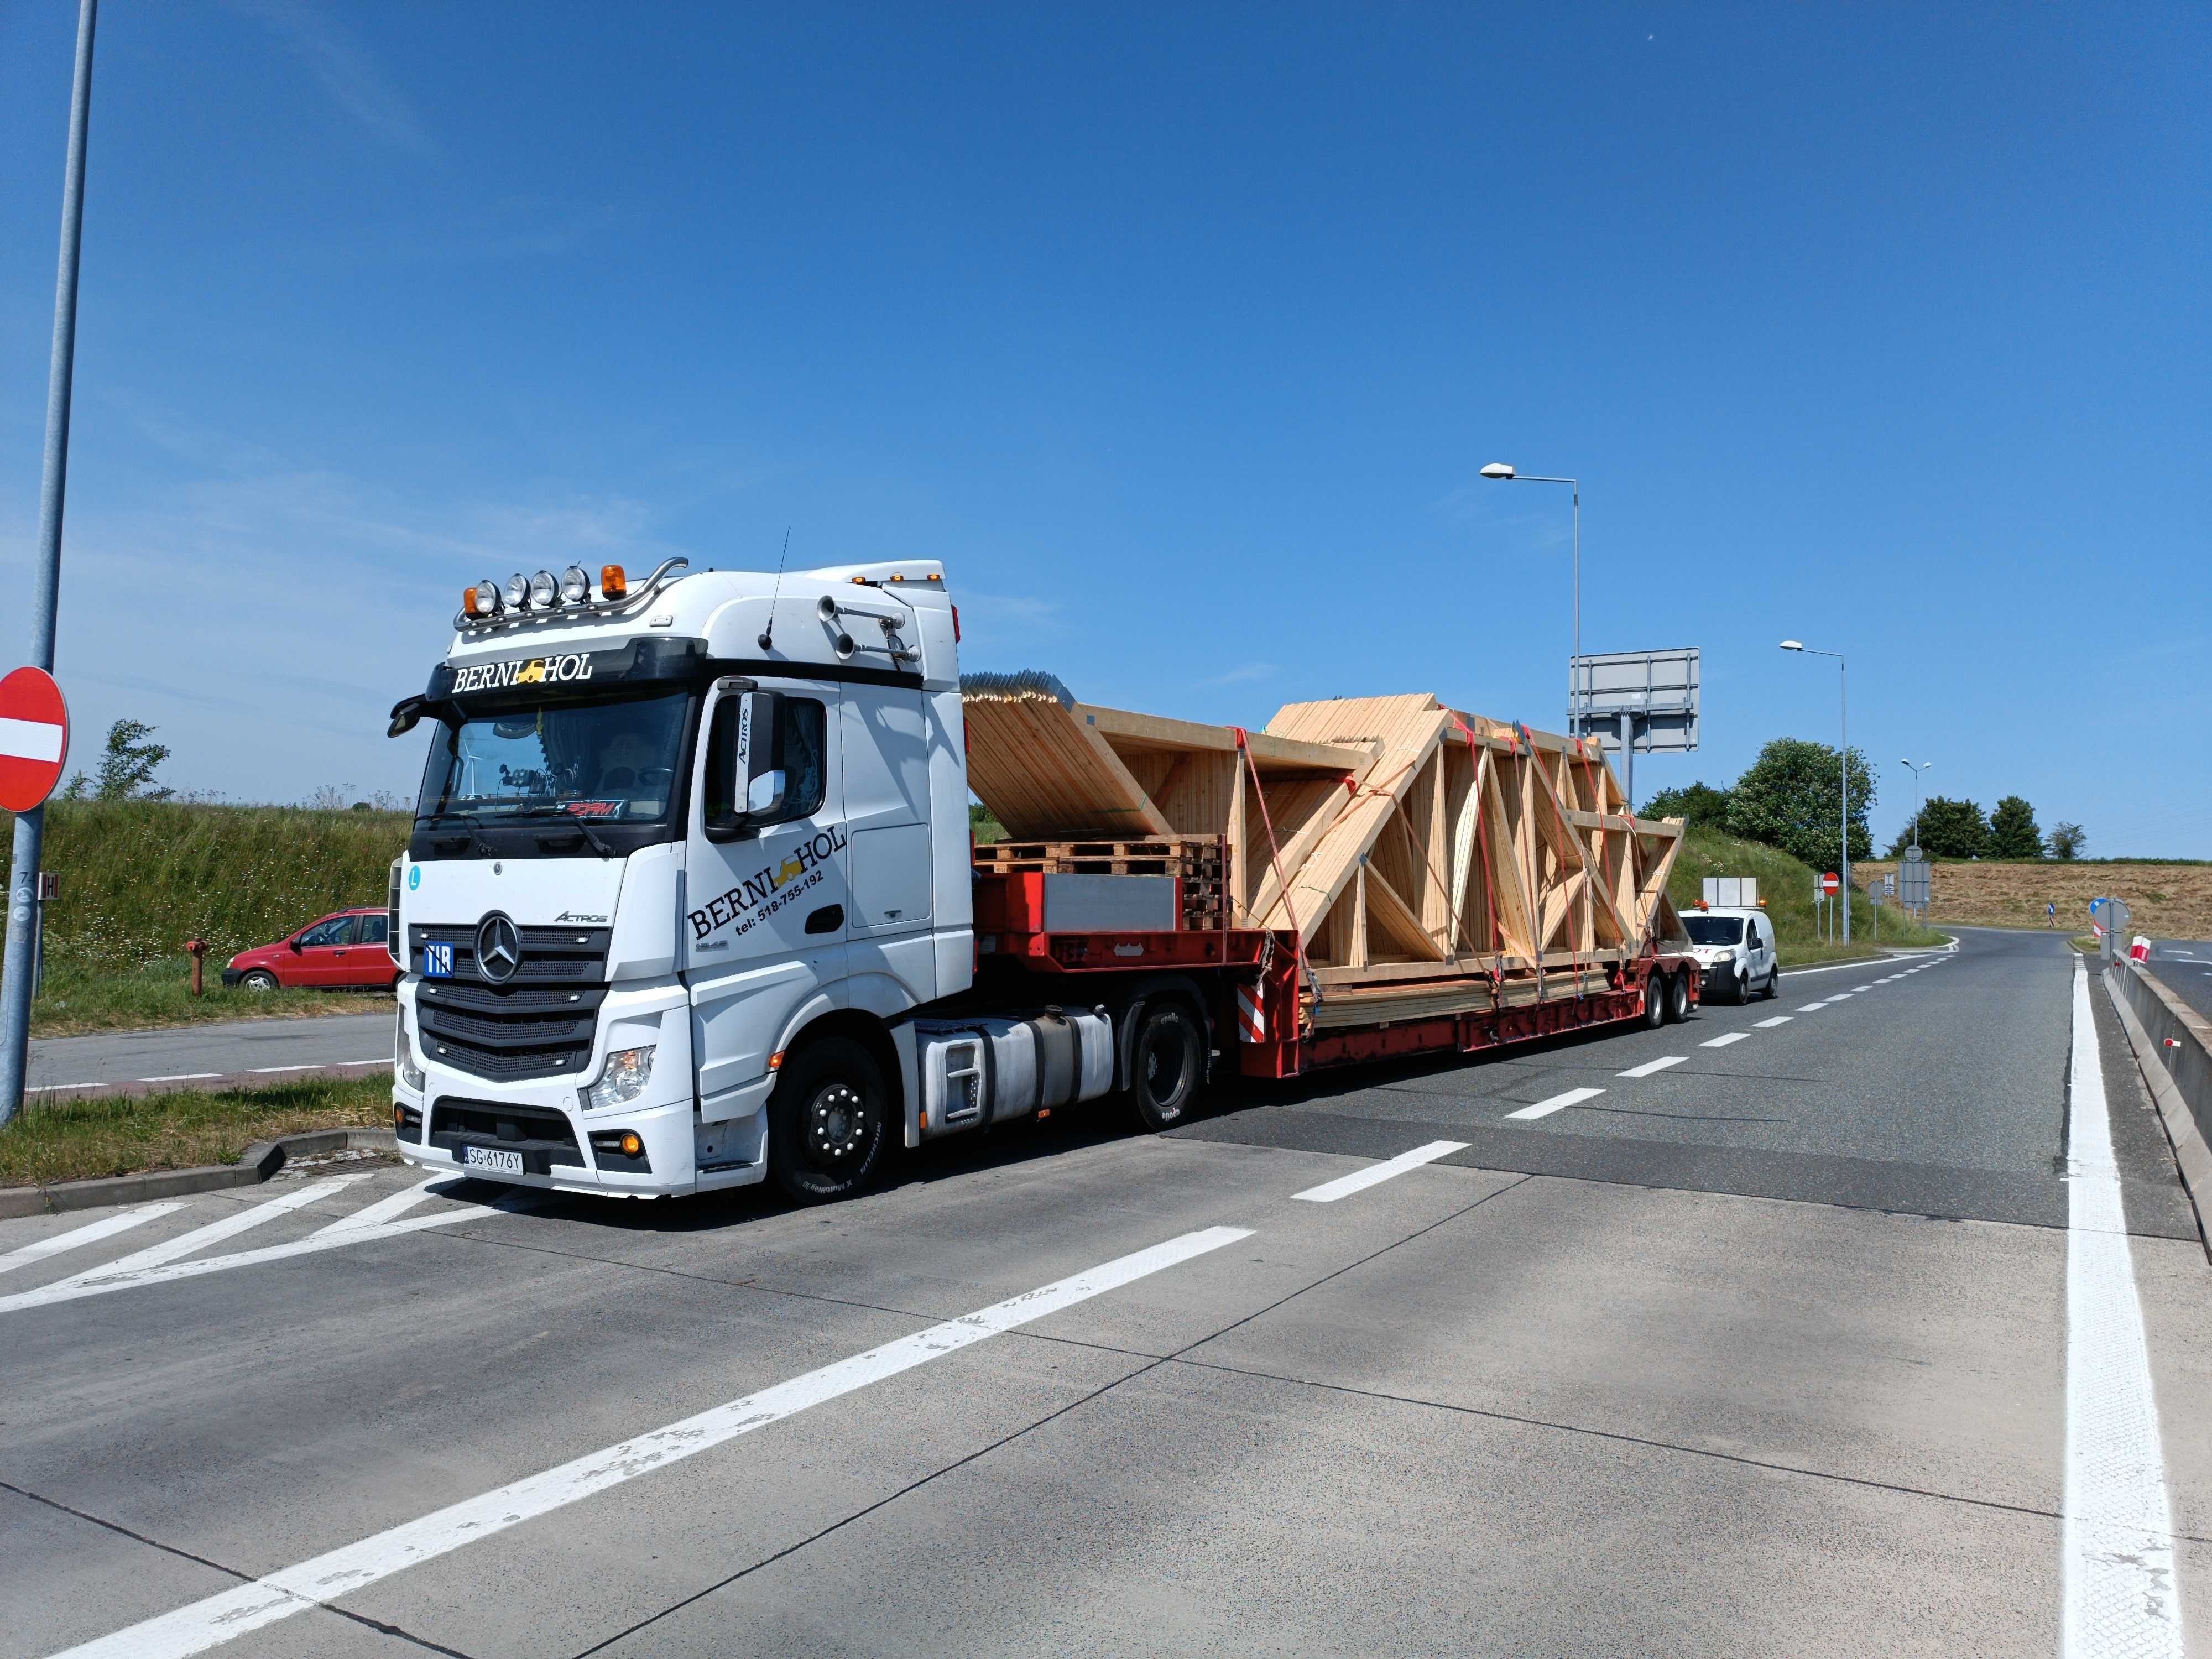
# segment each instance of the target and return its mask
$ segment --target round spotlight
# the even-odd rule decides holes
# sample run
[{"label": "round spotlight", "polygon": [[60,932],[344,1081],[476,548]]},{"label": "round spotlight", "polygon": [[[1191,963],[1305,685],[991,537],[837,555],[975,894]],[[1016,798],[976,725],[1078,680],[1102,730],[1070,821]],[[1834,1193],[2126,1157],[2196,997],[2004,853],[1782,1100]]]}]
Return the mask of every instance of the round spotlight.
[{"label": "round spotlight", "polygon": [[519,572],[507,579],[503,587],[503,597],[506,608],[518,610],[525,608],[529,595],[529,581]]},{"label": "round spotlight", "polygon": [[531,578],[529,585],[529,600],[532,609],[552,609],[559,603],[559,585],[551,573],[541,570]]},{"label": "round spotlight", "polygon": [[475,614],[481,616],[489,616],[496,614],[501,607],[501,589],[492,579],[486,579],[474,586]]},{"label": "round spotlight", "polygon": [[586,603],[590,597],[591,580],[587,573],[580,567],[572,565],[562,573],[560,587],[561,599],[564,604],[579,605]]},{"label": "round spotlight", "polygon": [[641,1155],[643,1152],[643,1144],[641,1137],[635,1131],[626,1131],[622,1135],[619,1143],[619,1150],[623,1156],[634,1158]]}]

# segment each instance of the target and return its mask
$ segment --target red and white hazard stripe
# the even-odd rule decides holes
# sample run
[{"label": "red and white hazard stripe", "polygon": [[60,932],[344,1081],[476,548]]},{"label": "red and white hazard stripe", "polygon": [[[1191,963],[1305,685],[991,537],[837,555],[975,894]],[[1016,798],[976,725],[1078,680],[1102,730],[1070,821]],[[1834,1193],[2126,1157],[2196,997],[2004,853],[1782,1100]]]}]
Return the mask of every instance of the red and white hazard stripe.
[{"label": "red and white hazard stripe", "polygon": [[1237,988],[1238,1018],[1240,1040],[1246,1042],[1265,1042],[1267,1039],[1263,994],[1261,987],[1240,985]]}]

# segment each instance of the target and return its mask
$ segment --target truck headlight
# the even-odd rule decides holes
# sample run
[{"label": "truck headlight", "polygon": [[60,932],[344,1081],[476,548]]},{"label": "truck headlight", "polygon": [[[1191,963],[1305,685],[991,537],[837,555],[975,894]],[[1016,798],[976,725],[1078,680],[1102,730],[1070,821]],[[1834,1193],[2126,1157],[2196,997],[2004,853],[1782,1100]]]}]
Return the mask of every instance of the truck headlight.
[{"label": "truck headlight", "polygon": [[610,1052],[596,1079],[579,1092],[582,1107],[586,1111],[620,1106],[635,1100],[643,1091],[650,1078],[653,1052],[652,1045]]},{"label": "truck headlight", "polygon": [[403,1087],[419,1094],[424,1091],[425,1075],[414,1061],[409,1030],[405,1014],[402,1012],[397,1020],[395,1054],[395,1069],[399,1082]]}]

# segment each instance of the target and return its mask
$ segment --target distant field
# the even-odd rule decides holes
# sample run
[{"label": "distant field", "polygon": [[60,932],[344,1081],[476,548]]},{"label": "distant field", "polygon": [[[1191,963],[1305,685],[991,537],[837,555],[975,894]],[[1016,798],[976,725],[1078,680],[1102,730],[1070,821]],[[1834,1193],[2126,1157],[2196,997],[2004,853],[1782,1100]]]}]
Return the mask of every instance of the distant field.
[{"label": "distant field", "polygon": [[[2090,899],[2116,896],[2130,905],[2132,930],[2154,937],[2212,939],[2212,864],[1946,862],[1944,861],[1935,864],[1932,878],[1930,921],[2018,927],[2046,927],[2046,903],[2057,905],[2055,930],[2069,936],[2087,929]],[[1873,878],[1896,871],[1895,862],[1854,866],[1854,878]]]}]

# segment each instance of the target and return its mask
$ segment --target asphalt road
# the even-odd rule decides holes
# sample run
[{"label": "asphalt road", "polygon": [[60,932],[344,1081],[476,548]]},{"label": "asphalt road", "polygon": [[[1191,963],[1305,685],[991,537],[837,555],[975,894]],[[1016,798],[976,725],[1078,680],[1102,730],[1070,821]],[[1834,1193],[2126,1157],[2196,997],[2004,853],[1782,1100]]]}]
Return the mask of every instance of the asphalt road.
[{"label": "asphalt road", "polygon": [[27,1086],[33,1090],[72,1091],[132,1082],[206,1082],[231,1077],[264,1078],[322,1069],[388,1066],[392,1058],[394,1015],[388,1010],[370,1013],[219,1023],[156,1030],[35,1040],[29,1046]]},{"label": "asphalt road", "polygon": [[2148,963],[2160,980],[2199,1012],[2212,1018],[2212,942],[2160,939],[2154,944]]},{"label": "asphalt road", "polygon": [[[1182,1132],[1146,1139],[1078,1120],[915,1157],[886,1190],[837,1208],[794,1211],[757,1191],[697,1202],[525,1201],[393,1169],[206,1196],[155,1214],[93,1212],[0,1225],[0,1653],[297,1655],[2048,1653],[2060,1649],[2073,1528],[2105,1480],[2162,1463],[2187,1615],[2212,1629],[2212,1272],[2105,999],[2057,940],[1969,932],[1957,954],[1799,978],[1779,1001],[1481,1064],[1392,1070],[1238,1096]],[[2129,1397],[2106,1327],[2069,1319],[2069,1281],[2104,1314],[2135,1307],[2163,1432],[2118,1476],[2082,1470],[2072,1416]],[[2120,1653],[2128,1620],[2171,1620],[2170,1579],[2068,1625],[2067,1653]],[[2068,1204],[2112,1179],[2094,1154],[2106,1099],[2121,1206],[2106,1223]],[[2137,1554],[2111,1547],[2095,1572],[2137,1572]]]}]

